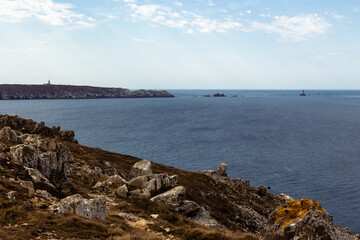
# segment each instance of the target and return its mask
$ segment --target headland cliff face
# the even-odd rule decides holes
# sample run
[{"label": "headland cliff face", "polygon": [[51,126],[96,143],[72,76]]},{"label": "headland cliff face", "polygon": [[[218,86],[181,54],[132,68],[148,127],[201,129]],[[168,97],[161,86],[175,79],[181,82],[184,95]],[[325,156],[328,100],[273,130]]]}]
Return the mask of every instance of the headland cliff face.
[{"label": "headland cliff face", "polygon": [[42,85],[20,85],[16,84],[12,85],[6,84],[2,84],[0,87],[0,100],[8,100],[15,99],[13,100],[24,99],[80,99],[103,98],[143,98],[166,97],[175,97],[167,91],[161,90],[160,91],[154,90],[142,90],[131,91],[127,89],[121,88],[108,88],[85,86],[59,85],[46,84]]},{"label": "headland cliff face", "polygon": [[81,145],[75,140],[73,131],[61,131],[59,126],[50,128],[44,124],[16,116],[0,115],[0,239],[163,239],[231,240],[236,239],[250,240],[261,239],[268,240],[283,239],[314,239],[350,240],[359,239],[347,230],[333,224],[332,218],[321,206],[318,202],[307,199],[295,200],[283,194],[275,195],[271,193],[263,186],[256,188],[252,187],[247,180],[228,177],[226,173],[227,165],[222,162],[216,170],[207,170],[196,172],[187,171],[129,156],[106,151]]}]

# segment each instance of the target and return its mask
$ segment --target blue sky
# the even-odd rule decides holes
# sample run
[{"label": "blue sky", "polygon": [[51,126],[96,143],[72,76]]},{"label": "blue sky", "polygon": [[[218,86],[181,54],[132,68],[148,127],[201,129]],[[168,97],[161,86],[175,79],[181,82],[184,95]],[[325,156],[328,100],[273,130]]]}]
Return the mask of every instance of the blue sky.
[{"label": "blue sky", "polygon": [[251,1],[215,0],[169,1],[129,0],[0,0],[0,83],[44,84],[49,79],[55,84],[94,85],[114,87],[160,89],[320,89],[360,89],[360,0],[337,1],[333,0],[255,0]]}]

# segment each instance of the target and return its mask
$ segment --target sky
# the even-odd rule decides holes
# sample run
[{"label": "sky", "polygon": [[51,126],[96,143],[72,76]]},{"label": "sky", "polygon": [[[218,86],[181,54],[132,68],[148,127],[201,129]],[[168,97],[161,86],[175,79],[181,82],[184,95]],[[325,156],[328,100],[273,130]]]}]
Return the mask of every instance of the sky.
[{"label": "sky", "polygon": [[94,86],[157,89],[360,89],[360,0],[214,0],[37,0],[0,0],[0,84],[42,84],[50,80],[52,84],[90,85]]}]

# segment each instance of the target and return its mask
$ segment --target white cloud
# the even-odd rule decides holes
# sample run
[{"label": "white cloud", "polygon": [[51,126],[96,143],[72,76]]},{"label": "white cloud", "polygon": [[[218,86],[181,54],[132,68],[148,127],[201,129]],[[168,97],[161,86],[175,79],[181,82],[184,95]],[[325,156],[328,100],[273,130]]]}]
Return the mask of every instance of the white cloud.
[{"label": "white cloud", "polygon": [[326,33],[331,26],[331,24],[327,23],[324,18],[321,17],[316,14],[309,14],[305,15],[292,17],[284,16],[275,16],[274,20],[270,23],[252,22],[251,26],[251,30],[262,30],[271,33],[280,33],[280,40],[287,41],[300,41],[307,40],[317,35]]},{"label": "white cloud", "polygon": [[175,4],[174,5],[179,7],[183,7],[183,4],[181,2],[177,1],[173,3]]},{"label": "white cloud", "polygon": [[[265,18],[263,22],[242,20],[229,14],[218,18],[211,18],[196,14],[192,12],[184,10],[180,12],[174,11],[171,7],[155,4],[149,4],[141,5],[134,3],[127,4],[130,10],[130,14],[134,22],[139,21],[145,21],[151,26],[164,26],[182,29],[184,33],[206,33],[217,32],[222,33],[234,30],[246,32],[263,31],[270,33],[279,33],[281,41],[302,41],[307,40],[321,34],[325,34],[331,26],[331,24],[327,23],[324,18],[316,14],[310,14],[291,17],[285,16],[278,16],[272,17],[268,14],[261,14],[260,16]],[[246,13],[250,15],[252,11],[247,9]]]},{"label": "white cloud", "polygon": [[87,17],[80,13],[77,13],[71,10],[74,6],[68,3],[55,3],[51,0],[0,0],[0,21],[7,22],[20,22],[26,19],[34,18],[52,25],[77,24],[87,26],[93,25],[89,21]]}]

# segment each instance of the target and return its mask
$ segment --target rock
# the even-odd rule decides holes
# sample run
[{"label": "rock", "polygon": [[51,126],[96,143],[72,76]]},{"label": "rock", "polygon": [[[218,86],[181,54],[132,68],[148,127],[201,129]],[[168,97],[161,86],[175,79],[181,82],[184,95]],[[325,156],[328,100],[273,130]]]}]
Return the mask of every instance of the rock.
[{"label": "rock", "polygon": [[90,219],[96,219],[105,221],[107,219],[106,200],[105,198],[101,197],[93,199],[85,199],[81,195],[77,194],[63,199],[58,204],[50,205],[49,210],[59,215],[63,215],[67,213],[74,214]]},{"label": "rock", "polygon": [[145,175],[143,176],[139,176],[132,179],[128,182],[129,186],[129,188],[133,188],[142,189],[146,188],[148,185],[148,183],[151,178],[149,175]]},{"label": "rock", "polygon": [[11,202],[14,202],[16,199],[16,191],[11,191],[7,193],[6,196]]},{"label": "rock", "polygon": [[117,197],[121,197],[125,198],[127,197],[128,189],[125,184],[119,187],[115,190],[115,194]]},{"label": "rock", "polygon": [[22,139],[17,137],[19,134],[15,131],[13,130],[9,127],[3,127],[0,131],[0,141],[4,143],[22,143]]},{"label": "rock", "polygon": [[142,160],[134,164],[130,172],[129,178],[131,179],[139,176],[148,175],[152,174],[151,163],[151,162],[146,160]]},{"label": "rock", "polygon": [[287,239],[300,239],[315,240],[320,239],[343,240],[352,240],[354,239],[348,231],[341,228],[333,223],[332,217],[323,209],[319,203],[310,199],[301,199],[291,202],[284,207],[280,207],[273,212],[269,217],[268,223],[260,239],[264,240]]},{"label": "rock", "polygon": [[220,224],[213,218],[210,215],[205,209],[206,208],[201,207],[197,215],[196,215],[191,219],[194,221],[204,226],[214,228],[225,228]]},{"label": "rock", "polygon": [[25,167],[25,168],[30,176],[32,178],[33,182],[38,183],[43,183],[51,187],[51,188],[55,188],[55,187],[40,171],[36,169],[30,168]]},{"label": "rock", "polygon": [[185,187],[181,186],[178,186],[164,193],[158,195],[150,199],[150,201],[157,202],[157,201],[169,204],[179,204],[183,199],[185,195],[186,191]]},{"label": "rock", "polygon": [[159,218],[159,214],[151,214],[150,216],[155,219],[158,219]]},{"label": "rock", "polygon": [[223,163],[220,163],[220,164],[217,169],[215,173],[220,176],[227,176],[226,170],[227,168],[227,164]]},{"label": "rock", "polygon": [[106,179],[106,180],[101,182],[97,182],[93,187],[95,189],[100,189],[104,190],[114,184],[127,184],[127,181],[120,176],[118,175],[114,175],[116,176],[111,176]]},{"label": "rock", "polygon": [[7,147],[4,143],[0,142],[0,152],[2,152],[6,150],[7,148]]},{"label": "rock", "polygon": [[102,169],[96,166],[93,170],[90,165],[86,165],[83,167],[82,168],[83,171],[95,176],[103,175],[101,174],[103,173]]},{"label": "rock", "polygon": [[283,193],[279,193],[281,194],[279,195],[286,203],[287,204],[291,202],[292,201],[293,201],[295,200],[291,197]]},{"label": "rock", "polygon": [[212,96],[215,97],[226,97],[225,94],[221,93],[223,94],[217,93],[216,93]]},{"label": "rock", "polygon": [[121,213],[117,215],[122,219],[130,221],[135,221],[135,215],[130,213]]},{"label": "rock", "polygon": [[57,198],[52,196],[52,195],[45,190],[41,190],[40,189],[36,190],[36,192],[37,193],[45,199],[49,201],[57,201]]},{"label": "rock", "polygon": [[34,188],[33,182],[29,181],[20,181],[20,185],[26,188],[31,189],[33,190]]},{"label": "rock", "polygon": [[[71,170],[70,163],[73,162],[73,157],[69,149],[64,146],[53,141],[44,141],[36,137],[30,135],[26,139],[24,143],[10,148],[10,152],[11,160],[20,164],[26,167],[36,169],[40,171],[51,183],[58,187],[62,187],[66,185],[70,184],[70,180]],[[48,150],[45,153],[44,150]]]},{"label": "rock", "polygon": [[128,192],[129,197],[132,198],[143,199],[147,199],[151,197],[151,194],[149,190],[145,188],[146,189],[138,189],[131,191]]},{"label": "rock", "polygon": [[262,197],[266,197],[269,196],[269,193],[266,187],[264,186],[259,186],[257,190],[258,195]]},{"label": "rock", "polygon": [[196,203],[196,202],[188,200],[184,200],[181,204],[177,211],[181,213],[190,219],[195,217],[199,213],[201,206]]}]

